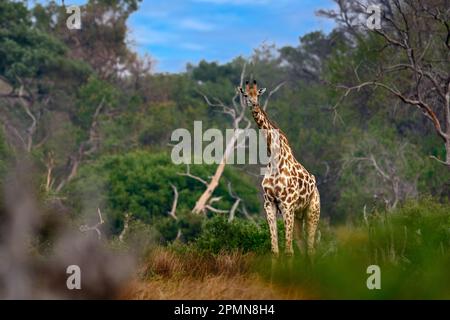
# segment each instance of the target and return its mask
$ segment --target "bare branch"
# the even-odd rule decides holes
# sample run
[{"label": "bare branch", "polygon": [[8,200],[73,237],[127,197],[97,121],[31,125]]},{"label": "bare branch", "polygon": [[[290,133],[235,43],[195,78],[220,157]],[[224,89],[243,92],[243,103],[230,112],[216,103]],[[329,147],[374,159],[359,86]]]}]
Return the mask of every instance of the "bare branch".
[{"label": "bare branch", "polygon": [[176,212],[178,200],[178,195],[179,197],[178,191],[175,185],[171,184],[170,184],[173,190],[174,194],[174,199],[172,205],[171,211],[168,212],[169,216],[171,216],[174,220],[178,220],[177,215],[176,217]]},{"label": "bare branch", "polygon": [[437,156],[430,155],[429,157],[434,160],[435,160],[439,163],[444,165],[448,167],[450,167],[450,163],[442,160],[436,157]]},{"label": "bare branch", "polygon": [[208,204],[212,204],[221,200],[222,198],[222,196],[217,196],[219,197],[211,197],[211,198],[208,203]]},{"label": "bare branch", "polygon": [[176,173],[181,176],[186,176],[196,180],[200,182],[206,186],[208,186],[208,182],[201,178],[190,173],[190,168],[189,164],[186,164],[186,173]]},{"label": "bare branch", "polygon": [[31,123],[29,127],[27,129],[27,138],[26,149],[29,153],[31,151],[33,142],[33,136],[36,130],[37,126],[37,120],[35,115],[31,112],[30,107],[30,106],[33,102],[32,98],[30,97],[25,98],[24,90],[25,90],[21,80],[19,80],[21,84],[18,95],[18,98],[22,107],[30,119],[31,117]]},{"label": "bare branch", "polygon": [[50,151],[47,156],[46,163],[47,170],[46,183],[45,188],[46,192],[49,192],[51,189],[54,181],[52,177],[52,173],[55,166],[55,163],[53,153],[54,152]]},{"label": "bare branch", "polygon": [[385,180],[392,181],[391,177],[382,170],[376,161],[374,156],[371,154],[369,157],[369,159],[372,163],[377,172],[382,176]]},{"label": "bare branch", "polygon": [[227,213],[230,211],[226,210],[223,210],[215,208],[210,205],[206,205],[205,208],[215,213]]},{"label": "bare branch", "polygon": [[85,225],[81,225],[79,229],[81,232],[96,231],[99,241],[101,238],[102,234],[99,228],[103,223],[104,225],[104,221],[101,213],[100,208],[98,208],[99,222],[96,224],[92,226]]},{"label": "bare branch", "polygon": [[[428,104],[421,100],[411,99],[407,97],[397,90],[383,83],[376,81],[368,81],[352,87],[346,87],[347,90],[338,102],[339,104],[351,91],[355,90],[359,91],[362,87],[371,86],[380,87],[390,92],[401,100],[406,104],[413,105],[421,109],[425,116],[431,120],[433,124],[438,135],[445,141],[450,138],[446,133],[442,130],[441,125],[436,115],[432,109]],[[338,104],[336,104],[334,108],[336,108]]]},{"label": "bare branch", "polygon": [[129,222],[131,218],[131,213],[127,212],[125,215],[124,220],[124,226],[119,236],[119,240],[120,242],[124,242],[124,239],[127,232],[129,228]]},{"label": "bare branch", "polygon": [[269,93],[265,101],[263,107],[263,109],[265,112],[268,105],[270,99],[272,95],[278,91],[285,83],[284,81],[279,84],[272,90]]},{"label": "bare branch", "polygon": [[231,208],[229,212],[229,217],[228,222],[230,222],[234,219],[235,215],[235,212],[242,200],[237,194],[232,191],[231,183],[232,182],[228,181],[228,190],[229,194],[235,201]]},{"label": "bare branch", "polygon": [[[103,96],[94,113],[91,125],[89,131],[89,139],[86,141],[80,144],[77,151],[69,157],[68,163],[69,173],[66,178],[62,179],[61,181],[56,189],[57,192],[61,191],[63,187],[73,179],[77,175],[79,166],[83,160],[84,157],[92,154],[98,150],[98,135],[97,131],[98,123],[98,118],[104,106],[105,98]],[[90,149],[86,149],[89,145]]]}]

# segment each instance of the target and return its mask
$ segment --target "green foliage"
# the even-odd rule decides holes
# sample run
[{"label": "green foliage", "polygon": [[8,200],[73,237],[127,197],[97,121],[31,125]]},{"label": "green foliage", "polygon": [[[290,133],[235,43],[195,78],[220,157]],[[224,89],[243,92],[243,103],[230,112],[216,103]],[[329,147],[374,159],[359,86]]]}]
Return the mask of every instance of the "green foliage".
[{"label": "green foliage", "polygon": [[[255,223],[248,220],[240,219],[235,219],[230,222],[224,217],[220,216],[216,216],[205,221],[201,233],[195,242],[195,246],[202,251],[216,254],[220,252],[227,251],[241,250],[244,252],[254,252],[263,254],[270,252],[271,243],[270,240],[270,235],[267,222],[263,220],[259,220]],[[280,239],[284,239],[284,230],[283,225],[279,222],[278,227]]]},{"label": "green foliage", "polygon": [[[174,165],[166,152],[153,153],[142,151],[137,151],[123,155],[107,156],[94,163],[81,168],[79,176],[72,184],[68,192],[75,203],[79,203],[81,199],[89,199],[101,193],[102,197],[97,197],[97,203],[105,203],[109,209],[108,213],[113,232],[118,232],[122,229],[124,216],[126,212],[132,213],[133,218],[150,224],[159,223],[161,230],[166,230],[167,239],[175,239],[177,226],[167,214],[171,209],[174,196],[171,184],[177,187],[179,194],[179,199],[177,211],[182,213],[191,210],[194,206],[196,201],[204,190],[205,186],[197,181],[178,174],[186,171],[184,166]],[[242,197],[249,211],[255,213],[259,212],[259,206],[256,189],[247,177],[227,167],[214,196],[222,196],[221,201],[214,205],[220,209],[230,209],[234,201],[229,195],[226,181],[231,181],[234,191]],[[215,165],[191,165],[191,174],[206,178],[212,175]],[[191,217],[181,214],[179,224],[183,228],[183,224],[196,224]],[[186,237],[191,238],[196,234],[194,229],[192,237],[185,231]],[[87,202],[95,202],[95,198]]]},{"label": "green foliage", "polygon": [[431,198],[427,198],[420,201],[414,201],[408,202],[402,207],[387,215],[382,215],[374,217],[370,222],[370,235],[371,245],[374,250],[383,251],[391,254],[391,258],[403,259],[405,263],[417,266],[428,264],[431,256],[438,256],[443,254],[450,249],[450,204],[440,204]]},{"label": "green foliage", "polygon": [[118,90],[108,83],[99,79],[92,75],[83,86],[78,90],[78,105],[75,116],[76,122],[78,124],[85,130],[90,128],[94,116],[98,108],[107,108],[112,109],[116,107],[118,103]]},{"label": "green foliage", "polygon": [[210,63],[202,59],[197,66],[189,65],[188,69],[192,74],[193,79],[204,82],[219,82],[220,80],[227,79],[233,83],[238,83],[241,70],[241,66],[232,64],[220,65],[216,62],[212,62]]},{"label": "green foliage", "polygon": [[[370,215],[366,224],[361,221],[359,225],[345,225],[334,227],[321,227],[321,239],[318,245],[312,269],[305,256],[295,256],[293,263],[294,274],[290,273],[284,263],[280,262],[273,273],[274,281],[285,285],[307,287],[322,298],[331,299],[450,299],[450,290],[448,286],[450,279],[448,272],[450,265],[450,204],[437,204],[435,199],[428,198],[420,201],[413,201],[390,213],[383,212]],[[369,265],[378,265],[381,269],[381,290],[368,290],[366,284],[369,275],[365,272]],[[257,269],[269,278],[270,261],[262,261]]]},{"label": "green foliage", "polygon": [[3,133],[0,133],[0,178],[2,178],[2,180],[7,171],[5,170],[7,169],[8,163],[11,159],[11,151],[6,142]]},{"label": "green foliage", "polygon": [[[72,61],[65,57],[67,50],[66,46],[58,39],[32,26],[31,16],[24,3],[18,2],[2,1],[0,4],[0,75],[5,76],[12,84],[17,84],[18,78],[28,78],[55,75],[56,71],[61,72],[67,69],[79,76],[87,70],[80,63]],[[77,68],[81,73],[76,72]]]},{"label": "green foliage", "polygon": [[177,228],[181,231],[183,242],[191,242],[197,239],[197,238],[202,231],[202,226],[204,221],[204,217],[200,215],[193,214],[189,211],[186,210],[185,212],[181,212],[177,213],[178,219],[177,224],[176,222]]}]

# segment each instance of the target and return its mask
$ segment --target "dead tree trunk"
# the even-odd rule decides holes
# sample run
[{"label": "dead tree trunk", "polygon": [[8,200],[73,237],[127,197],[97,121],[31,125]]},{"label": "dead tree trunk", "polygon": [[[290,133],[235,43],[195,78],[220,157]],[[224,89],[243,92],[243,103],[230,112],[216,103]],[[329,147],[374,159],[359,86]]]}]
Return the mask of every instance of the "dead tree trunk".
[{"label": "dead tree trunk", "polygon": [[218,186],[223,173],[225,168],[226,163],[230,153],[234,149],[237,139],[237,135],[235,134],[228,144],[222,159],[210,181],[208,184],[206,189],[197,201],[195,206],[192,212],[197,214],[201,213],[205,213],[206,207],[214,191]]},{"label": "dead tree trunk", "polygon": [[[195,206],[192,211],[193,213],[198,214],[205,213],[209,201],[213,193],[219,184],[220,180],[224,171],[227,160],[231,152],[234,150],[236,141],[237,141],[239,132],[237,131],[240,127],[242,121],[246,121],[248,129],[250,126],[250,121],[245,115],[246,107],[238,92],[236,92],[232,100],[232,106],[225,105],[222,101],[215,99],[218,102],[212,103],[204,94],[203,96],[207,104],[212,107],[221,108],[223,113],[230,115],[233,120],[233,128],[235,132],[233,136],[228,143],[220,162],[206,189],[197,201]],[[240,84],[242,87],[245,75],[246,65],[244,64],[240,79]],[[237,100],[238,96],[240,100],[238,104]]]}]

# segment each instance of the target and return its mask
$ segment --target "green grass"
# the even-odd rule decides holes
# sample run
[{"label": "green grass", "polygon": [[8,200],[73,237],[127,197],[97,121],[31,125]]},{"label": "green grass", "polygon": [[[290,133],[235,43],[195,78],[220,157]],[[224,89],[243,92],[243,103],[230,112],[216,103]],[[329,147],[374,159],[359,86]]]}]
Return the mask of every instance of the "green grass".
[{"label": "green grass", "polygon": [[[312,266],[306,257],[297,254],[290,263],[285,259],[278,261],[271,272],[271,259],[263,256],[256,269],[268,279],[271,278],[277,283],[284,286],[299,286],[311,290],[317,297],[327,299],[450,299],[450,206],[436,203],[429,198],[418,202],[412,202],[393,212],[372,214],[358,226],[339,226],[321,230],[322,234]],[[369,276],[366,272],[368,265],[379,265],[381,270],[381,290],[369,290],[365,284]]]}]

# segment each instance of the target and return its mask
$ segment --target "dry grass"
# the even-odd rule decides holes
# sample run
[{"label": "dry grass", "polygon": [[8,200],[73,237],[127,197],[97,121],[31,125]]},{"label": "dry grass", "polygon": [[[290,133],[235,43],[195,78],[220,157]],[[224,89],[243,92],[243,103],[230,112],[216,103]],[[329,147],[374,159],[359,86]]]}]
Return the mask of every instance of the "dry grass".
[{"label": "dry grass", "polygon": [[202,279],[189,278],[181,279],[161,279],[139,280],[135,281],[125,290],[121,298],[126,299],[150,299],[154,300],[169,299],[207,300],[224,299],[232,300],[237,299],[245,299],[249,300],[254,299],[303,299],[312,298],[297,289],[289,289],[272,286],[268,283],[264,282],[256,275],[238,275],[230,277],[218,275],[206,277]]},{"label": "dry grass", "polygon": [[312,297],[306,295],[297,288],[293,289],[275,286],[264,280],[258,275],[251,271],[251,267],[255,260],[253,255],[236,252],[214,256],[205,256],[194,253],[184,254],[175,253],[166,249],[156,249],[150,256],[144,265],[139,276],[124,290],[120,298],[125,299],[304,299]]},{"label": "dry grass", "polygon": [[143,277],[186,278],[184,277],[203,278],[212,275],[230,276],[248,273],[254,260],[254,254],[243,254],[239,252],[229,253],[224,253],[216,256],[210,255],[203,255],[195,252],[183,253],[178,253],[162,248],[158,248],[153,251],[148,258],[143,267],[141,273]]}]

